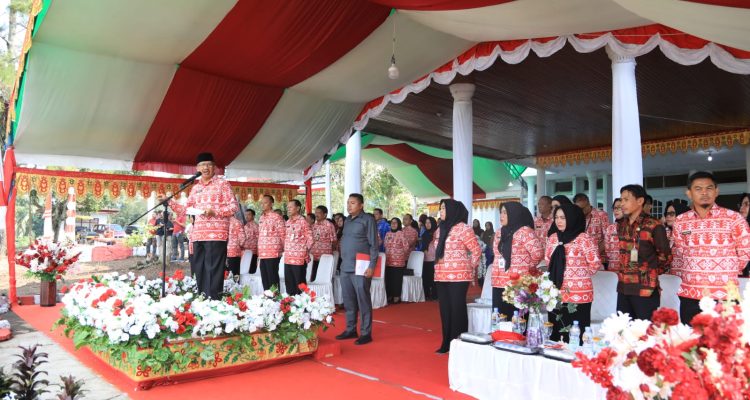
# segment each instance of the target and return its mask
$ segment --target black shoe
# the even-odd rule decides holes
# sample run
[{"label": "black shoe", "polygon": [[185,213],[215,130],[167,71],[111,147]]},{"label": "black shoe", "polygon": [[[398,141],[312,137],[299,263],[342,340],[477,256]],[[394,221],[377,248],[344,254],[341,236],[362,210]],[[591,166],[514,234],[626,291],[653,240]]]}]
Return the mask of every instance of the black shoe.
[{"label": "black shoe", "polygon": [[363,345],[372,342],[372,339],[371,335],[364,335],[355,340],[355,345]]},{"label": "black shoe", "polygon": [[340,334],[335,337],[337,340],[354,339],[358,338],[358,334],[357,333],[353,331],[351,332],[346,332],[346,331]]},{"label": "black shoe", "polygon": [[435,353],[440,354],[445,354],[449,352],[449,349],[444,349],[442,347],[435,351]]}]

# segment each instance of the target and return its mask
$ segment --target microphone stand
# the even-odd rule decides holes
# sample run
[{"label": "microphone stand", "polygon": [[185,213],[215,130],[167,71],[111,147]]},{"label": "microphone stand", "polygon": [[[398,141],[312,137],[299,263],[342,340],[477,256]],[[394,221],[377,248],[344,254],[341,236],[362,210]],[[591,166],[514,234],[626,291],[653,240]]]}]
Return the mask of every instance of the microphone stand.
[{"label": "microphone stand", "polygon": [[170,195],[150,209],[135,219],[127,225],[132,225],[159,207],[163,205],[163,223],[164,237],[162,245],[162,274],[161,297],[165,297],[166,293],[165,294],[166,286],[165,288],[166,278],[166,259],[167,251],[166,253],[167,243],[167,226],[169,214],[169,201],[177,194],[183,191],[194,183],[194,179],[187,182],[183,183],[176,192]]}]

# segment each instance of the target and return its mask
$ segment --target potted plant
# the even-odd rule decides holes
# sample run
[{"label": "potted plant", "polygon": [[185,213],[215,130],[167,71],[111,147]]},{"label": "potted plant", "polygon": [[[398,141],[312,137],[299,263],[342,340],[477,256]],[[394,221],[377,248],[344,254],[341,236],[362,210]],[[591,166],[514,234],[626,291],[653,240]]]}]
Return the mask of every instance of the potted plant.
[{"label": "potted plant", "polygon": [[56,302],[57,291],[56,284],[57,280],[61,279],[68,269],[76,263],[80,255],[80,252],[76,252],[73,245],[68,243],[60,243],[42,239],[37,239],[26,249],[16,254],[16,264],[28,268],[27,274],[40,279],[40,306],[54,306]]}]

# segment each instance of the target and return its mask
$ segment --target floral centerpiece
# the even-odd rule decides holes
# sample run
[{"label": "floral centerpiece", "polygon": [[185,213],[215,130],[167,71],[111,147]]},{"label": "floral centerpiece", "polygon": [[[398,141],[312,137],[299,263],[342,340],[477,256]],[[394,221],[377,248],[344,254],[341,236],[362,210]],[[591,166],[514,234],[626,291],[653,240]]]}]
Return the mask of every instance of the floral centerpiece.
[{"label": "floral centerpiece", "polygon": [[64,326],[66,335],[74,331],[73,340],[76,347],[87,346],[95,353],[104,354],[107,361],[116,366],[132,368],[134,377],[147,370],[150,376],[165,376],[207,366],[265,359],[269,354],[286,355],[298,348],[313,349],[317,346],[317,328],[327,328],[333,321],[334,306],[330,300],[301,285],[302,293],[294,296],[282,295],[270,291],[258,296],[250,296],[246,289],[226,294],[221,300],[214,300],[195,295],[196,281],[179,271],[166,279],[166,296],[160,297],[162,279],[147,280],[144,276],[136,277],[133,273],[96,276],[73,284],[62,299],[64,306],[58,325]]},{"label": "floral centerpiece", "polygon": [[[579,352],[573,366],[580,369],[594,381],[607,389],[607,399],[750,399],[750,322],[750,287],[744,293],[744,300],[738,304],[734,301],[717,302],[708,297],[701,300],[700,305],[702,312],[691,320],[692,327],[679,323],[677,311],[663,307],[654,312],[652,321],[631,320],[628,314],[619,313],[603,322],[601,332],[610,345],[592,359]],[[735,287],[729,291],[735,293],[731,298],[738,299]]]},{"label": "floral centerpiece", "polygon": [[549,272],[543,272],[537,268],[531,268],[528,274],[522,276],[516,272],[510,272],[510,280],[506,286],[503,295],[503,300],[521,310],[542,310],[553,311],[561,301],[561,294],[554,284],[549,278]]},{"label": "floral centerpiece", "polygon": [[27,268],[27,275],[39,278],[41,282],[40,289],[40,305],[45,306],[51,306],[55,304],[57,295],[56,281],[61,280],[64,274],[79,260],[80,252],[76,251],[74,245],[70,243],[55,242],[44,239],[38,239],[30,244],[28,248],[16,254],[15,263]]}]

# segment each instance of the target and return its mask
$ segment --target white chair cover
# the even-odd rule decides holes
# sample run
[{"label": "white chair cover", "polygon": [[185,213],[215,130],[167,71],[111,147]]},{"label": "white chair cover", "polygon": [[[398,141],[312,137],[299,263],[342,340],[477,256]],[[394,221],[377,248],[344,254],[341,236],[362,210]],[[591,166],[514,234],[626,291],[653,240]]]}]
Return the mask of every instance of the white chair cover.
[{"label": "white chair cover", "polygon": [[659,276],[659,281],[661,289],[662,289],[660,297],[660,306],[671,308],[679,312],[680,308],[680,301],[677,295],[681,282],[681,278],[673,275],[663,274]]},{"label": "white chair cover", "polygon": [[312,270],[314,261],[311,256],[310,259],[310,260],[307,265],[306,274],[306,281],[308,284],[311,283]]},{"label": "white chair cover", "polygon": [[489,299],[489,300],[491,304],[492,294],[491,271],[490,267],[488,267],[487,273],[485,276],[481,294],[481,298],[484,299]]},{"label": "white chair cover", "polygon": [[239,284],[242,286],[249,286],[252,295],[260,295],[263,291],[262,281],[260,275],[259,266],[254,274],[250,274],[249,272],[253,255],[253,252],[249,250],[245,250],[242,256],[240,268],[240,275]]},{"label": "white chair cover", "polygon": [[316,277],[316,281],[308,283],[308,287],[312,290],[315,291],[318,296],[325,296],[330,302],[334,302],[334,293],[332,281],[333,280],[334,264],[334,260],[332,255],[325,254],[321,256],[319,263],[318,271]]},{"label": "white chair cover", "polygon": [[491,325],[491,304],[469,303],[471,304],[467,304],[468,316],[468,332],[486,333],[490,333]]},{"label": "white chair cover", "polygon": [[378,262],[380,266],[378,275],[373,277],[371,284],[371,300],[373,309],[381,308],[387,306],[387,297],[384,284],[385,264],[385,253],[380,252],[378,258]]},{"label": "white chair cover", "polygon": [[739,278],[739,285],[740,295],[743,299],[744,297],[744,292],[748,282],[749,278]]},{"label": "white chair cover", "polygon": [[618,278],[616,273],[608,271],[598,271],[592,278],[592,282],[594,290],[594,298],[591,309],[591,322],[600,322],[616,312],[617,302],[617,294],[616,290],[617,286]]},{"label": "white chair cover", "polygon": [[335,275],[333,279],[333,298],[334,304],[338,305],[343,304],[343,297],[340,278],[340,275]]},{"label": "white chair cover", "polygon": [[405,302],[424,302],[425,300],[424,289],[422,281],[422,269],[424,257],[424,253],[420,251],[413,251],[410,255],[407,266],[408,269],[414,270],[414,276],[404,276],[403,280],[401,300]]},{"label": "white chair cover", "polygon": [[286,293],[285,281],[284,268],[284,256],[282,253],[279,264],[279,289],[280,293]]}]

